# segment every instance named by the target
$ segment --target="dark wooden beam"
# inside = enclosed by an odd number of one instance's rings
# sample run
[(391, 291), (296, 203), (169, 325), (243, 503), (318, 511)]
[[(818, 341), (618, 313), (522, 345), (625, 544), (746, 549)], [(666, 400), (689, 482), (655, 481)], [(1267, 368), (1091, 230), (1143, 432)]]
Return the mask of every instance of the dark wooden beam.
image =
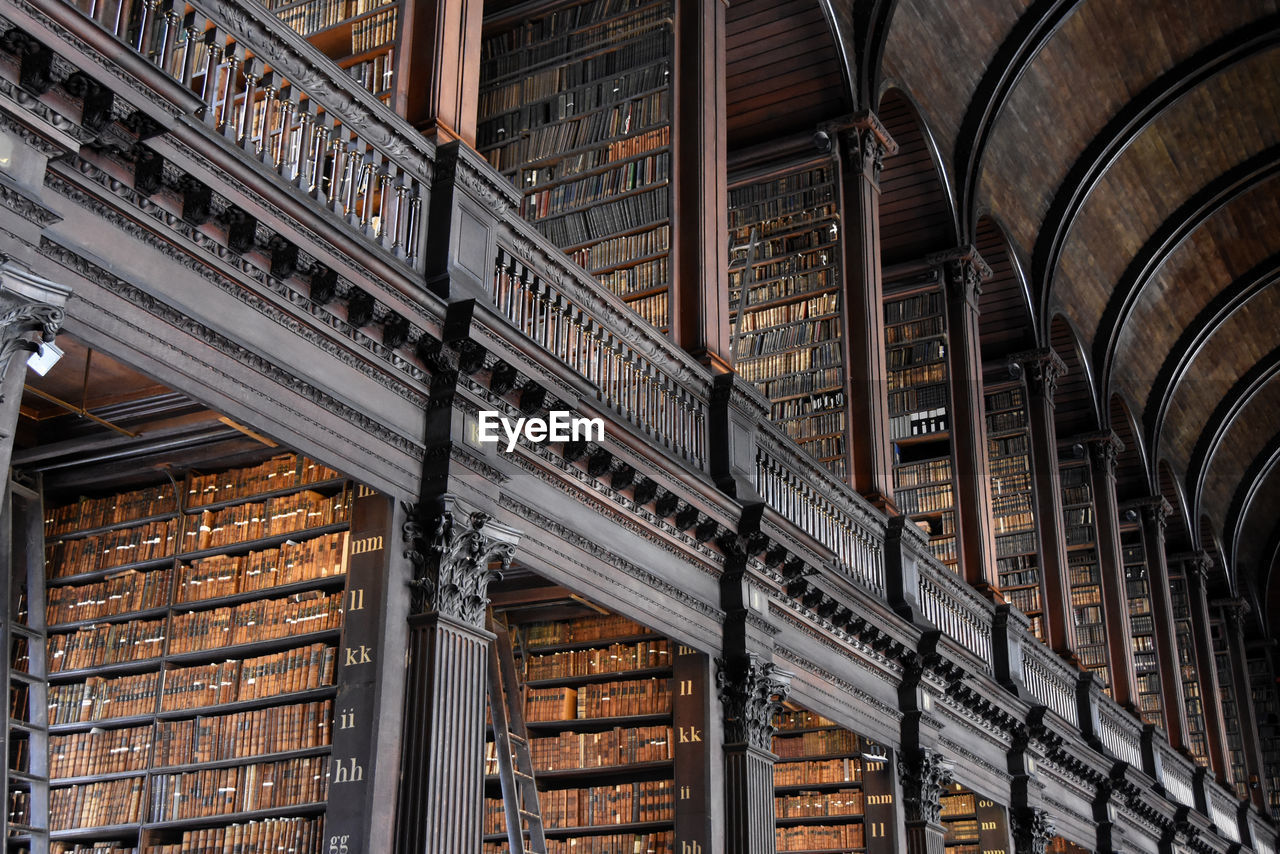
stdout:
[(856, 47), (857, 55), (856, 64), (857, 80), (851, 91), (856, 95), (858, 108), (869, 110), (878, 109), (878, 94), (881, 86), (883, 56), (892, 20), (898, 0), (872, 0), (872, 2), (850, 4), (853, 8)]
[(1224, 542), (1229, 545), (1229, 571), (1232, 576), (1238, 576), (1235, 566), (1238, 559), (1240, 530), (1264, 483), (1280, 463), (1280, 432), (1277, 432), (1254, 458), (1235, 490), (1223, 523)]
[(1193, 448), (1185, 476), (1185, 485), (1192, 498), (1192, 520), (1200, 519), (1201, 493), (1209, 464), (1230, 426), (1257, 393), (1280, 374), (1280, 346), (1263, 357), (1239, 379), (1223, 397), (1206, 422)]
[(963, 119), (954, 154), (957, 173), (960, 183), (960, 208), (963, 232), (967, 240), (975, 240), (977, 214), (976, 210), (977, 188), (984, 156), (995, 122), (1024, 73), (1045, 45), (1050, 41), (1060, 25), (1074, 12), (1081, 0), (1038, 0), (1027, 9), (998, 49), (972, 96)]
[(1223, 70), (1280, 43), (1280, 15), (1272, 15), (1241, 28), (1217, 40), (1171, 68), (1139, 93), (1108, 121), (1077, 160), (1055, 195), (1038, 236), (1032, 259), (1032, 281), (1040, 283), (1040, 319), (1043, 326), (1048, 323), (1054, 273), (1069, 234), (1088, 197), (1127, 148), (1169, 108), (1181, 98)]
[(1280, 281), (1280, 253), (1276, 253), (1234, 281), (1211, 301), (1182, 332), (1162, 364), (1145, 404), (1142, 421), (1147, 431), (1146, 441), (1152, 452), (1152, 458), (1157, 459), (1165, 421), (1174, 393), (1204, 346), (1209, 342), (1222, 326), (1252, 299)]

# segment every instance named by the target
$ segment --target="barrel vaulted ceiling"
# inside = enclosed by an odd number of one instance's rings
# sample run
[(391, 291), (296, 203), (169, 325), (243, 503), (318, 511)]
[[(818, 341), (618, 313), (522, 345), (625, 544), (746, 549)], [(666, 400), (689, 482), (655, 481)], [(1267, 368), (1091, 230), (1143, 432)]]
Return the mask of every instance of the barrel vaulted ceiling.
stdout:
[(1115, 429), (1131, 447), (1118, 466), (1121, 496), (1163, 495), (1176, 505), (1168, 532), (1174, 549), (1211, 548), (1207, 531), (1222, 544), (1231, 571), (1218, 581), (1253, 599), (1264, 626), (1280, 614), (1280, 58), (1280, 13), (1274, 0), (748, 0), (728, 6), (728, 94), (730, 151), (870, 107), (903, 142), (903, 155), (885, 161), (882, 204), (886, 263), (970, 242), (995, 262), (982, 297), (983, 350), (989, 374), (1016, 350), (1052, 345), (1073, 369), (1058, 393), (1060, 432)]

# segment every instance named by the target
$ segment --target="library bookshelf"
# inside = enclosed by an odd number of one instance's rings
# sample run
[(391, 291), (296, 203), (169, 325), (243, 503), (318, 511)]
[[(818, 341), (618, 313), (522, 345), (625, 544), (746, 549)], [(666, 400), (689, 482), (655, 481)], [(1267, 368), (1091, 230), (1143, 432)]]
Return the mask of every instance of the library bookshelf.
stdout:
[[(47, 726), (38, 749), (47, 759), (50, 851), (150, 852), (291, 850), (304, 854), (328, 850), (327, 832), (345, 829), (326, 822), (330, 785), (359, 783), (331, 754), (352, 749), (351, 737), (334, 735), (335, 705), (354, 669), (339, 653), (355, 628), (343, 619), (348, 611), (365, 620), (365, 590), (351, 585), (382, 574), (370, 559), (349, 554), (353, 507), (360, 510), (362, 527), (378, 521), (369, 504), (386, 501), (309, 458), (285, 453), (257, 465), (208, 474), (190, 473), (157, 486), (51, 506), (44, 514), (41, 589), (47, 675)], [(344, 718), (356, 709), (343, 700)]]
[[(1268, 722), (1280, 719), (1280, 687), (1275, 682), (1269, 662), (1264, 656), (1249, 657), (1247, 671), (1250, 683), (1250, 695), (1257, 720)], [(1273, 726), (1259, 727), (1260, 750), (1264, 758), (1262, 772), (1267, 788), (1268, 806), (1273, 814), (1280, 810), (1280, 728)]]
[(886, 347), (890, 439), (893, 447), (894, 475), (894, 499), (901, 512), (928, 532), (930, 551), (945, 565), (958, 572), (954, 465), (950, 432), (951, 417), (947, 358), (948, 338), (945, 302), (939, 271), (935, 268), (885, 283), (884, 312)]
[(1231, 767), (1235, 790), (1238, 798), (1244, 800), (1248, 798), (1248, 777), (1245, 754), (1245, 746), (1241, 720), (1241, 712), (1235, 699), (1243, 694), (1237, 688), (1229, 645), (1229, 630), (1220, 611), (1211, 618), (1210, 633), (1219, 687), (1219, 701), (1223, 719), (1223, 729), (1225, 733), (1227, 760)]
[(1170, 600), (1174, 624), (1175, 644), (1188, 728), (1187, 737), (1187, 748), (1197, 764), (1207, 768), (1209, 761), (1209, 746), (1204, 704), (1205, 700), (1200, 687), (1200, 676), (1193, 631), (1191, 601), (1185, 577), (1179, 564), (1171, 564), (1169, 568)]
[(867, 850), (866, 806), (863, 785), (863, 753), (858, 735), (808, 710), (788, 708), (776, 715), (772, 751), (778, 756), (774, 769), (776, 843), (778, 852), (806, 852)]
[(49, 849), (49, 830), (46, 819), (49, 796), (49, 772), (46, 742), (48, 731), (45, 640), (43, 564), (41, 546), (42, 511), (39, 491), (12, 480), (0, 519), (4, 539), (11, 544), (4, 571), (0, 573), (0, 599), (4, 605), (0, 634), (4, 636), (6, 654), (0, 666), (8, 694), (5, 737), (6, 761), (3, 773), (5, 850), (21, 854), (45, 854)]
[(968, 789), (958, 783), (948, 785), (941, 797), (941, 821), (945, 829), (944, 841), (946, 854), (982, 854), (986, 852), (1011, 850), (1007, 811), (1003, 806)]
[(991, 497), (999, 589), (1008, 601), (1030, 618), (1030, 629), (1038, 639), (1044, 640), (1044, 596), (1039, 559), (1037, 523), (1034, 501), (1033, 472), (1026, 391), (1021, 381), (988, 386), (984, 396)]
[(1071, 604), (1077, 643), (1075, 651), (1082, 667), (1095, 674), (1104, 690), (1110, 693), (1110, 672), (1106, 633), (1106, 615), (1102, 598), (1101, 571), (1096, 538), (1095, 510), (1088, 460), (1071, 456), (1070, 448), (1060, 449), (1060, 484), (1067, 550)]
[(756, 385), (771, 402), (771, 418), (818, 461), (842, 479), (848, 474), (846, 401), (839, 235), (838, 166), (830, 156), (734, 178), (729, 191), (729, 302), (735, 367), (739, 374)]
[(543, 234), (655, 327), (668, 332), (672, 211), (671, 101), (674, 5), (670, 0), (586, 0), (529, 18), (487, 21), (482, 50), (477, 148), (522, 194), (521, 213)]
[(1132, 642), (1135, 681), (1139, 708), (1143, 721), (1163, 729), (1165, 725), (1159, 666), (1156, 648), (1155, 621), (1146, 554), (1140, 528), (1136, 523), (1122, 520), (1120, 528), (1122, 558)]
[(385, 103), (392, 105), (396, 82), (402, 76), (397, 67), (397, 57), (404, 52), (399, 50), (401, 15), (399, 0), (266, 0), (266, 5), (282, 20), (342, 68), (354, 79)]
[[(530, 755), (549, 854), (603, 854), (631, 850), (665, 854), (678, 850), (677, 783), (698, 777), (708, 689), (705, 678), (683, 672), (689, 659), (706, 658), (627, 618), (600, 613), (557, 620), (539, 619), (536, 611), (505, 610), (500, 630), (511, 632), (518, 684), (516, 690), (523, 705)], [(495, 741), (487, 744), (483, 854), (510, 852)], [(686, 686), (676, 691), (677, 677)]]

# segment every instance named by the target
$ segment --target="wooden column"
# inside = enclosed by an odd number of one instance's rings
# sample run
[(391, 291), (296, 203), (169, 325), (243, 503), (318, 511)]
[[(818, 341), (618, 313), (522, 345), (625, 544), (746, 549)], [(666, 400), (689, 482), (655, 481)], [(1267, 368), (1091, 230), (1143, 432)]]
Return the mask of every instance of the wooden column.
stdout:
[(1026, 808), (1013, 812), (1012, 817), (1012, 832), (1015, 854), (1046, 854), (1055, 831), (1055, 824), (1044, 810), (1036, 808)]
[(845, 333), (847, 368), (849, 434), (856, 438), (849, 443), (851, 485), (881, 510), (894, 511), (892, 457), (889, 435), (887, 376), (880, 228), (880, 176), (884, 156), (896, 153), (898, 146), (874, 114), (866, 112), (849, 123), (823, 130), (837, 135), (843, 226), (842, 256), (844, 277)]
[(951, 431), (955, 472), (955, 507), (961, 566), (967, 582), (990, 595), (998, 584), (987, 449), (979, 323), (979, 301), (982, 280), (992, 275), (990, 269), (972, 246), (934, 258), (942, 264), (945, 287), (949, 347), (947, 355), (952, 414)]
[(788, 693), (791, 675), (754, 654), (746, 654), (726, 663), (717, 676), (725, 723), (725, 849), (739, 854), (773, 854), (776, 850), (773, 766), (777, 757), (772, 751), (773, 718)]
[(1037, 520), (1044, 614), (1045, 637), (1050, 647), (1065, 658), (1074, 659), (1075, 637), (1070, 599), (1067, 554), (1064, 532), (1054, 410), (1054, 399), (1058, 379), (1068, 372), (1065, 364), (1050, 347), (1014, 355), (1009, 361), (1020, 366), (1026, 379), (1028, 398), (1029, 430), (1032, 448), (1033, 482)]
[(1245, 759), (1246, 781), (1250, 799), (1257, 808), (1265, 814), (1269, 813), (1260, 741), (1258, 737), (1258, 722), (1252, 698), (1251, 682), (1247, 666), (1247, 657), (1243, 632), (1250, 606), (1244, 599), (1217, 600), (1214, 604), (1220, 610), (1222, 628), (1226, 635), (1232, 673), (1232, 679)]
[(1117, 455), (1125, 446), (1111, 430), (1079, 438), (1088, 446), (1095, 519), (1096, 543), (1107, 637), (1111, 698), (1137, 715), (1137, 696), (1132, 651), (1132, 636), (1124, 576), (1120, 536), (1115, 472)]
[(1211, 621), (1207, 595), (1207, 580), (1210, 561), (1206, 554), (1197, 553), (1181, 559), (1181, 570), (1187, 592), (1195, 660), (1200, 687), (1201, 700), (1208, 742), (1210, 763), (1217, 779), (1228, 786), (1234, 782), (1226, 741), (1224, 716), (1222, 711), (1216, 658), (1214, 654), (1210, 627)]
[(935, 750), (926, 747), (901, 751), (899, 762), (899, 774), (903, 790), (902, 799), (904, 808), (906, 841), (905, 851), (909, 854), (945, 854), (945, 828), (941, 822), (941, 797), (944, 787), (952, 781), (953, 764), (945, 759)]
[(671, 282), (672, 332), (675, 342), (717, 373), (732, 370), (728, 300), (728, 217), (725, 76), (725, 19), (727, 3), (722, 0), (678, 0), (676, 7), (674, 82), (671, 90), (674, 101), (672, 132), (673, 171)]
[(6, 260), (0, 267), (0, 328), (0, 470), (7, 479), (29, 356), (42, 350), (43, 344), (53, 341), (64, 320), (64, 309), (70, 289), (37, 276), (13, 260)]
[(483, 627), (488, 600), (488, 585), (502, 574), (490, 565), (508, 566), (519, 538), (518, 531), (492, 521), (486, 513), (464, 511), (453, 497), (445, 495), (406, 522), (406, 539), (414, 569), (406, 684), (401, 786), (397, 815), (397, 851), (403, 854), (476, 854), (480, 851), (483, 825), (483, 802), (486, 676), (491, 635)]
[(439, 142), (460, 140), (474, 147), (476, 139), (483, 11), (483, 0), (429, 0), (422, 2), (400, 4), (399, 12), (403, 17), (392, 106), (427, 136)]
[(1172, 508), (1162, 496), (1153, 496), (1141, 502), (1139, 508), (1154, 623), (1156, 651), (1167, 736), (1172, 746), (1188, 752), (1188, 725), (1174, 619), (1166, 553), (1165, 530)]

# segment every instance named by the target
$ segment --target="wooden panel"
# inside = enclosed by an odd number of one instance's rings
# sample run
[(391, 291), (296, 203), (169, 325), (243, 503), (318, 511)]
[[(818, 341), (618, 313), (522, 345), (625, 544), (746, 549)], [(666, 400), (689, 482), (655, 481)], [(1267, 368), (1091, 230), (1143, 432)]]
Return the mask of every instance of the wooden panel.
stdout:
[[(1163, 437), (1164, 450), (1177, 467), (1186, 467), (1194, 446), (1214, 407), (1249, 369), (1280, 344), (1280, 284), (1274, 284), (1236, 311), (1200, 350), (1173, 395)], [(1275, 423), (1256, 425), (1261, 433), (1275, 430)]]
[(1029, 0), (992, 3), (981, 0), (900, 0), (895, 9), (884, 58), (887, 77), (914, 95), (940, 147), (950, 162), (961, 122), (973, 92), (999, 46), (1029, 4)]
[(1125, 445), (1124, 450), (1118, 455), (1116, 472), (1117, 484), (1117, 501), (1122, 502), (1149, 496), (1150, 492), (1144, 459), (1138, 436), (1135, 432), (1129, 409), (1119, 395), (1111, 395), (1109, 416), (1111, 429)]
[[(1134, 304), (1127, 327), (1122, 331), (1116, 353), (1117, 385), (1131, 400), (1146, 401), (1157, 373), (1182, 331), (1217, 293), (1280, 248), (1280, 238), (1274, 226), (1280, 219), (1280, 180), (1273, 180), (1249, 192), (1211, 217), (1171, 255)], [(1217, 400), (1206, 395), (1201, 398), (1206, 411), (1211, 411)]]
[(1082, 208), (1064, 249), (1056, 285), (1066, 310), (1081, 330), (1096, 330), (1111, 294), (1132, 258), (1188, 197), (1240, 162), (1280, 141), (1280, 88), (1274, 84), (1280, 77), (1280, 48), (1223, 71), (1168, 109), (1130, 146), (1105, 175)]
[(1056, 434), (1059, 439), (1066, 439), (1077, 434), (1097, 430), (1098, 425), (1092, 392), (1077, 348), (1076, 339), (1068, 324), (1059, 317), (1051, 324), (1050, 345), (1067, 366), (1067, 374), (1059, 379), (1055, 399), (1055, 424)]
[(898, 153), (885, 159), (881, 177), (881, 195), (880, 216), (882, 262), (887, 265), (916, 259), (927, 253), (951, 248), (956, 244), (949, 201), (918, 118), (909, 101), (895, 89), (887, 94), (882, 102), (879, 117), (899, 146)]
[(1066, 20), (1021, 78), (995, 126), (982, 177), (980, 197), (1005, 223), (1015, 244), (1030, 250), (1053, 195), (1076, 159), (1107, 121), (1157, 76), (1206, 43), (1262, 15), (1271, 4), (1263, 0), (1207, 0), (1203, 3), (1136, 4), (1125, 0), (1087, 0)]
[(1034, 336), (1031, 316), (1022, 281), (1016, 268), (1005, 237), (993, 220), (984, 217), (978, 224), (976, 246), (983, 258), (992, 270), (992, 277), (983, 283), (979, 319), (982, 358), (985, 365), (994, 366), (1010, 354), (1034, 348)]

